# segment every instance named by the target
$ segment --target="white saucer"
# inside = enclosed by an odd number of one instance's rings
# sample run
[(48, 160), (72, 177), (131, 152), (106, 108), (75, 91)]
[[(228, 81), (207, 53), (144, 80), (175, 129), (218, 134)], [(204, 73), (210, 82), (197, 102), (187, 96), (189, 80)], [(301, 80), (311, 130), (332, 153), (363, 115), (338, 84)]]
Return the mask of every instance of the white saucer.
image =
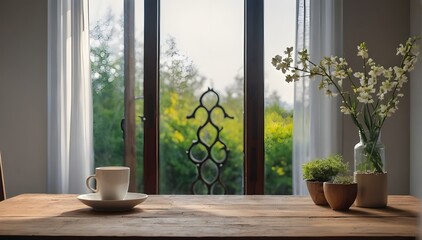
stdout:
[(82, 194), (77, 197), (81, 202), (91, 207), (95, 210), (100, 211), (126, 211), (131, 209), (144, 201), (148, 198), (148, 194), (138, 193), (127, 193), (125, 199), (121, 200), (101, 200), (99, 193), (91, 193), (87, 194)]

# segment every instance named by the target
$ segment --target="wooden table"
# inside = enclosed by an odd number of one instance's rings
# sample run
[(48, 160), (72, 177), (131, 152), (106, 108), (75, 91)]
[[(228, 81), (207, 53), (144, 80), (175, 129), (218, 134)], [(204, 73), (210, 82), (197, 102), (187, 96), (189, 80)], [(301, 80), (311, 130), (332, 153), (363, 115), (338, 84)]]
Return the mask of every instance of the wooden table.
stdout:
[(77, 200), (75, 195), (25, 194), (0, 202), (0, 239), (20, 238), (45, 239), (111, 239), (122, 237), (129, 239), (147, 238), (162, 239), (174, 238), (178, 239), (203, 237), (209, 239), (233, 239), (237, 238), (250, 239), (402, 239), (415, 239), (418, 234), (418, 217), (420, 210), (420, 203), (416, 198), (409, 196), (390, 196), (387, 209), (372, 209), (352, 207), (349, 212), (337, 212), (328, 208), (314, 205), (309, 197), (291, 196), (238, 196), (208, 196), (152, 195), (143, 203), (137, 206), (133, 211), (114, 213), (95, 212)]

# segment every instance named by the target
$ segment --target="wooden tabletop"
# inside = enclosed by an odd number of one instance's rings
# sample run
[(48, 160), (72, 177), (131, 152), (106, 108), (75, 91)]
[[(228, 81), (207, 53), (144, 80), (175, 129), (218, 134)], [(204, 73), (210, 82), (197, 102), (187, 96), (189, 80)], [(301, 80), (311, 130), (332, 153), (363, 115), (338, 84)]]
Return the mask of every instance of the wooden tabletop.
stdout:
[(309, 197), (295, 196), (269, 196), (247, 195), (205, 196), (175, 195), (152, 195), (144, 202), (131, 211), (110, 213), (94, 211), (77, 200), (75, 195), (25, 194), (0, 202), (0, 238), (4, 239), (12, 237), (38, 239), (111, 239), (122, 237), (129, 239), (147, 238), (162, 239), (172, 238), (177, 239), (187, 238), (228, 239), (242, 238), (247, 239), (399, 239), (415, 239), (418, 234), (418, 218), (420, 210), (420, 200), (410, 196), (389, 196), (388, 207), (383, 209), (359, 208), (353, 207), (347, 212), (337, 212), (329, 208), (314, 205)]

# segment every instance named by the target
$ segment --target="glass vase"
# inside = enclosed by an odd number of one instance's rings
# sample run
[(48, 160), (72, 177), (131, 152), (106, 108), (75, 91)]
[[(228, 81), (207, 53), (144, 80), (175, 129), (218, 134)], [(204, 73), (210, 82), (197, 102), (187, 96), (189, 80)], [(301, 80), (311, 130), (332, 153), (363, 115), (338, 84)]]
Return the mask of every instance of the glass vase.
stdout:
[(365, 138), (361, 132), (359, 132), (360, 142), (355, 145), (354, 150), (355, 172), (360, 173), (385, 173), (385, 147), (381, 140), (381, 136), (380, 132), (374, 134)]
[(373, 207), (378, 208), (387, 206), (388, 195), (387, 180), (387, 174), (385, 170), (385, 147), (381, 141), (381, 134), (378, 132), (370, 136), (359, 133), (360, 138), (360, 142), (355, 145), (354, 152), (355, 167), (354, 170), (354, 179), (358, 186), (358, 193), (355, 202), (355, 206), (360, 207)]

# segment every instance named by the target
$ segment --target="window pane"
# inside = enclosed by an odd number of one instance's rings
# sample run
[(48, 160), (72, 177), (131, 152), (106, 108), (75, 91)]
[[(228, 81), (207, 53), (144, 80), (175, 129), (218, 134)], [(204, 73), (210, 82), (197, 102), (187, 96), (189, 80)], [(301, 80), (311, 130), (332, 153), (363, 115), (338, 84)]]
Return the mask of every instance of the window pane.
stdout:
[(136, 147), (137, 173), (137, 186), (139, 192), (144, 192), (143, 161), (144, 163), (144, 130), (142, 118), (144, 114), (144, 103), (143, 99), (144, 93), (143, 89), (144, 77), (143, 73), (144, 65), (144, 0), (136, 0), (135, 3), (135, 67), (135, 94), (136, 102), (135, 100), (136, 116)]
[(114, 1), (90, 0), (90, 42), (91, 52), (90, 56), (91, 64), (91, 71), (93, 98), (93, 118), (95, 166), (118, 165), (123, 165), (123, 143), (122, 132), (120, 128), (120, 122), (123, 117), (124, 110), (123, 79), (123, 1)]
[[(123, 0), (89, 0), (90, 47), (91, 73), (92, 82), (94, 133), (94, 144), (95, 166), (120, 165), (124, 165), (124, 160), (123, 133), (121, 129), (121, 121), (124, 116), (124, 57)], [(136, 85), (135, 94), (139, 99), (136, 104), (136, 116), (142, 116), (143, 111), (142, 98), (143, 92), (142, 88), (143, 80), (143, 1), (135, 1), (135, 31)], [(140, 119), (137, 119), (137, 179), (139, 192), (143, 190), (142, 175), (143, 157), (143, 131)]]
[[(226, 194), (243, 194), (243, 47), (244, 11), (243, 0), (183, 0), (179, 1), (169, 0), (161, 0), (161, 5), (160, 96), (160, 193), (167, 194), (190, 194), (192, 184), (197, 176), (197, 167), (202, 168), (201, 172), (206, 180), (210, 182), (216, 179), (221, 171), (221, 180), (226, 188)], [(191, 149), (191, 155), (199, 160), (196, 164), (191, 161), (186, 153), (194, 140), (198, 140), (197, 131), (200, 126), (205, 124), (207, 117), (207, 111), (199, 109), (194, 119), (186, 119), (199, 104), (199, 99), (209, 86), (219, 94), (220, 104), (233, 119), (224, 118), (221, 110), (212, 111), (212, 119), (218, 128), (224, 127), (219, 136), (223, 143), (218, 142), (213, 146), (217, 131), (211, 124), (207, 124), (199, 133), (199, 138), (202, 142)], [(217, 97), (211, 93), (204, 101), (209, 110)], [(207, 193), (207, 187), (199, 182), (195, 187), (197, 193)], [(222, 148), (225, 143), (230, 151), (224, 163), (218, 162), (226, 157)], [(211, 193), (222, 193), (222, 186), (217, 184)], [(210, 156), (207, 152), (207, 145), (210, 149)], [(211, 160), (216, 159), (217, 165)]]
[(265, 0), (264, 5), (264, 44), (265, 48), (264, 51), (266, 61), (264, 62), (265, 80), (265, 138), (265, 194), (292, 194), (292, 142), (293, 120), (293, 103), (294, 85), (286, 83), (280, 74), (281, 72), (275, 70), (271, 63), (271, 57), (282, 52), (288, 47), (295, 45), (295, 25), (296, 1), (292, 0), (278, 1), (280, 0)]

